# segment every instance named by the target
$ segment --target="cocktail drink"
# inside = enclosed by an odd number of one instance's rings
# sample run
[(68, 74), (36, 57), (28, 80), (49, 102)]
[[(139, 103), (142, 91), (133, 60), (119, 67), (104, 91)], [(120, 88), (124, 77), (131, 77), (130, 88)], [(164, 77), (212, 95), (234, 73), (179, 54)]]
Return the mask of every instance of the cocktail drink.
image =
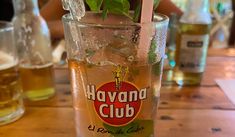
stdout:
[(167, 16), (159, 15), (155, 15), (152, 23), (140, 24), (134, 23), (128, 18), (118, 15), (111, 14), (107, 19), (103, 20), (98, 13), (89, 12), (79, 21), (73, 20), (69, 14), (64, 16), (63, 19), (68, 56), (71, 84), (71, 88), (73, 96), (73, 105), (75, 112), (76, 128), (78, 137), (127, 137), (145, 137), (156, 136), (154, 128), (156, 120), (156, 112), (160, 94), (160, 90), (163, 61), (168, 20)]

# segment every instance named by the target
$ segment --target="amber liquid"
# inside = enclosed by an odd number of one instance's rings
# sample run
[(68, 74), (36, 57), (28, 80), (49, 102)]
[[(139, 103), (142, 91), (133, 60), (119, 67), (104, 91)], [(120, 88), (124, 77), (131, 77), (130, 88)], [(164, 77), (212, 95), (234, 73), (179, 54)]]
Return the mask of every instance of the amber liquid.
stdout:
[[(203, 73), (204, 72), (186, 72), (181, 70), (179, 66), (180, 64), (180, 54), (182, 54), (180, 49), (181, 49), (182, 44), (181, 46), (182, 36), (185, 35), (205, 35), (209, 34), (210, 29), (210, 25), (191, 24), (183, 24), (183, 22), (180, 26), (180, 31), (178, 35), (177, 42), (175, 58), (176, 62), (176, 66), (174, 70), (174, 79), (178, 85), (199, 85), (202, 79)], [(193, 60), (196, 57), (190, 56), (192, 57), (187, 57), (190, 58)], [(206, 62), (206, 60), (202, 60), (205, 62)], [(207, 49), (207, 48), (205, 49), (206, 51)], [(208, 47), (208, 45), (206, 46)]]
[(38, 67), (36, 66), (37, 67), (20, 66), (20, 75), (22, 83), (24, 94), (29, 100), (42, 100), (47, 99), (53, 96), (55, 92), (54, 85), (53, 70), (53, 66), (52, 64), (48, 64), (43, 66)]
[[(95, 127), (104, 128), (104, 122), (100, 119), (95, 111), (94, 106), (92, 101), (87, 99), (85, 91), (88, 84), (93, 84), (97, 86), (97, 87), (107, 82), (114, 81), (114, 78), (112, 73), (115, 69), (115, 65), (98, 65), (90, 64), (86, 62), (74, 60), (69, 60), (69, 64), (71, 84), (72, 88), (74, 107), (75, 111), (76, 129), (79, 137), (109, 137), (113, 135), (106, 133), (96, 132), (97, 128), (94, 132), (88, 130), (88, 125), (95, 125)], [(157, 63), (153, 65), (132, 66), (128, 66), (129, 72), (125, 77), (125, 81), (136, 84), (136, 87), (149, 87), (150, 90), (147, 92), (148, 99), (142, 102), (141, 110), (136, 119), (137, 120), (142, 120), (155, 121), (153, 118), (155, 114), (156, 114), (160, 89), (161, 81), (161, 68), (162, 63)], [(145, 129), (139, 132), (134, 133), (129, 135), (129, 137), (150, 137), (154, 132), (149, 133), (148, 131), (152, 129), (149, 126), (148, 129)], [(155, 70), (160, 70), (160, 71), (153, 71)]]
[(24, 111), (23, 101), (22, 96), (22, 90), (19, 79), (19, 75), (17, 70), (17, 66), (16, 63), (14, 63), (13, 57), (10, 56), (1, 52), (0, 53), (0, 79), (0, 125), (6, 124), (16, 120), (23, 115)]

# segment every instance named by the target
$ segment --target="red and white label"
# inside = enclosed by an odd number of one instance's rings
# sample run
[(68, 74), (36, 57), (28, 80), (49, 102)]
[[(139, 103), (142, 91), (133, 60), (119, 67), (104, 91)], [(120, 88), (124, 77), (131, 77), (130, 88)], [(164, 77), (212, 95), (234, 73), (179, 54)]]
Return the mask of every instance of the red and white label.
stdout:
[(148, 99), (147, 98), (147, 88), (145, 88), (138, 90), (138, 88), (132, 84), (127, 82), (121, 82), (121, 84), (120, 89), (117, 90), (115, 82), (110, 82), (102, 85), (101, 85), (97, 90), (95, 85), (88, 85), (87, 88), (87, 98), (90, 100), (94, 101), (94, 107), (99, 117), (106, 123), (113, 126), (121, 126), (126, 125), (133, 121), (136, 117), (140, 111), (141, 109), (142, 100)]

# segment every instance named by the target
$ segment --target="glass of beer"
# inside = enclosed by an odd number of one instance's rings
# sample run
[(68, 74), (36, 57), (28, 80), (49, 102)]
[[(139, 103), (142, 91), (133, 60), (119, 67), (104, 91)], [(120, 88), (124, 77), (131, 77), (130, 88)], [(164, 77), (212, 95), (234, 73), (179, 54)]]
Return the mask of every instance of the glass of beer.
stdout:
[(73, 94), (73, 104), (75, 115), (77, 137), (149, 137), (156, 136), (156, 115), (160, 92), (162, 71), (168, 22), (168, 18), (163, 15), (155, 15), (152, 23), (140, 24), (132, 22), (130, 19), (123, 16), (110, 14), (108, 18), (103, 20), (98, 13), (87, 12), (85, 16), (79, 21), (74, 21), (69, 14), (64, 16), (63, 19), (68, 57), (68, 62), (70, 73), (72, 96)]
[(23, 115), (24, 111), (23, 101), (22, 96), (22, 90), (19, 79), (18, 66), (18, 59), (16, 53), (13, 37), (13, 27), (11, 23), (0, 21), (0, 125), (3, 125), (14, 121), (18, 119)]

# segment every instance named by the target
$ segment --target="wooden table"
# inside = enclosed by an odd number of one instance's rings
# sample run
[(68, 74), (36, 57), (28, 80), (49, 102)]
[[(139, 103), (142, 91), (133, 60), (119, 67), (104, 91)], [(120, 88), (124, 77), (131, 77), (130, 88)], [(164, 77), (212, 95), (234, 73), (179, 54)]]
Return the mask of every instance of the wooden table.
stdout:
[[(181, 88), (177, 86), (169, 87), (162, 87), (161, 94), (161, 101), (158, 116), (158, 123), (157, 125), (158, 137), (235, 137), (235, 107), (226, 97), (223, 92), (216, 84), (214, 80), (217, 78), (235, 78), (235, 49), (214, 50), (210, 49), (207, 61), (207, 65), (202, 85), (198, 87), (187, 87)], [(56, 87), (57, 91), (56, 96), (49, 100), (37, 102), (26, 102), (26, 113), (20, 120), (8, 125), (0, 127), (0, 137), (75, 137), (74, 122), (73, 118), (74, 116), (71, 104), (72, 104), (68, 78), (68, 73), (67, 69), (61, 68), (55, 68), (56, 76)]]

